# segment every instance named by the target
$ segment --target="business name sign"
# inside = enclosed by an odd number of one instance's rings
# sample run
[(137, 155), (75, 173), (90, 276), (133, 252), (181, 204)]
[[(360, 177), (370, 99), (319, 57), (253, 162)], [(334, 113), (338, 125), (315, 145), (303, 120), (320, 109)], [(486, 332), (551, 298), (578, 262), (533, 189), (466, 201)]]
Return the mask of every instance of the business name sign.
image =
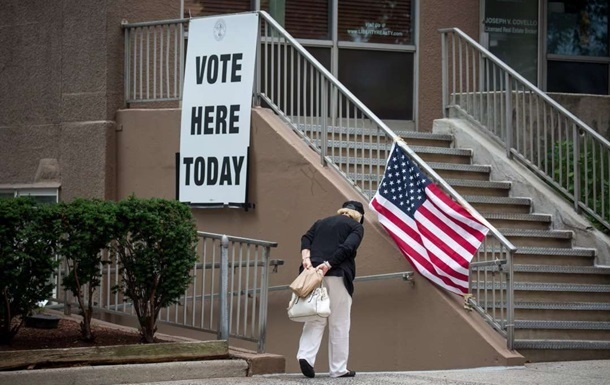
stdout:
[(195, 204), (228, 205), (246, 203), (246, 193), (252, 93), (255, 66), (258, 22), (258, 13), (249, 13), (196, 19), (190, 20), (182, 103), (178, 188), (179, 201)]

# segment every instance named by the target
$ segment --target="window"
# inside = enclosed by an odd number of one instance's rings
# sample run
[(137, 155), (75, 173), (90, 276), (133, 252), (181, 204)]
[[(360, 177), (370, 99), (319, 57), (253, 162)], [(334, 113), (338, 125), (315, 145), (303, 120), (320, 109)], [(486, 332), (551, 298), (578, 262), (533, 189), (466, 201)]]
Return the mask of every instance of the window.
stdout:
[(380, 1), (360, 0), (338, 0), (338, 32), (339, 40), (360, 43), (380, 43), (402, 45), (408, 45), (413, 44), (413, 8), (411, 0)]
[(341, 49), (339, 53), (339, 80), (381, 119), (413, 120), (413, 77), (414, 53), (393, 52), (347, 49)]
[(609, 56), (608, 23), (609, 9), (607, 0), (567, 0), (563, 1), (548, 1), (548, 21), (547, 44), (549, 54), (572, 56), (585, 56), (602, 57)]
[(261, 9), (266, 11), (277, 21), (294, 37), (300, 39), (312, 39), (327, 40), (331, 38), (330, 33), (330, 0), (324, 0), (294, 1), (280, 0), (261, 0)]
[(59, 199), (58, 200), (59, 194), (58, 188), (34, 188), (30, 187), (26, 188), (10, 188), (0, 187), (0, 199), (5, 199), (16, 198), (22, 196), (29, 196), (39, 202), (51, 204), (58, 203)]

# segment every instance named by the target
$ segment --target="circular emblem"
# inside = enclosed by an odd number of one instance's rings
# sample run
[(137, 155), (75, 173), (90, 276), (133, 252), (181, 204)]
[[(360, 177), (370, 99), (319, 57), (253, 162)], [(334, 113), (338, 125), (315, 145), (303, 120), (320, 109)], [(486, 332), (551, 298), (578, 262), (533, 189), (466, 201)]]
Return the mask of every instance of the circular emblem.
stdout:
[(223, 19), (219, 19), (215, 24), (213, 30), (213, 34), (215, 39), (218, 41), (222, 40), (226, 34), (226, 25)]

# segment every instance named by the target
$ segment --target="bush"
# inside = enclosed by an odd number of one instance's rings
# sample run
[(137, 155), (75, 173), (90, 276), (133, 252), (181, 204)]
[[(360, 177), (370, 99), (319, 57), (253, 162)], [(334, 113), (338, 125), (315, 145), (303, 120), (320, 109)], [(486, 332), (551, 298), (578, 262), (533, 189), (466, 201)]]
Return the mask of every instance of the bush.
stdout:
[[(581, 145), (578, 162), (580, 166), (580, 193), (579, 200), (584, 203), (592, 210), (598, 213), (606, 213), (602, 219), (610, 222), (610, 211), (608, 204), (610, 197), (610, 188), (606, 174), (600, 178), (600, 170), (605, 170), (606, 173), (610, 164), (607, 153), (600, 150), (592, 153), (591, 149), (595, 147), (595, 143), (588, 143), (588, 150), (586, 154), (584, 144)], [(548, 168), (552, 177), (558, 184), (561, 179), (562, 185), (568, 195), (574, 196), (575, 192), (574, 157), (574, 143), (570, 141), (562, 141), (554, 144), (547, 154), (546, 164), (541, 165), (543, 170)], [(594, 217), (585, 213), (587, 217), (597, 229), (609, 235), (610, 230)]]
[(140, 326), (140, 331), (144, 342), (154, 342), (154, 334), (156, 330), (156, 323), (160, 310), (164, 307), (177, 303), (191, 282), (190, 272), (196, 261), (197, 232), (189, 206), (179, 202), (160, 199), (140, 199), (133, 197), (118, 203), (117, 215), (117, 235), (116, 250), (124, 279), (117, 289), (132, 301)]
[(69, 271), (62, 283), (65, 289), (71, 291), (77, 299), (83, 318), (81, 324), (81, 336), (86, 341), (92, 341), (94, 337), (91, 328), (91, 320), (93, 312), (93, 294), (100, 284), (101, 276), (101, 267), (105, 262), (102, 257), (102, 251), (108, 247), (113, 238), (116, 218), (116, 203), (107, 201), (78, 199), (68, 203), (61, 203), (58, 207), (60, 213), (62, 236), (59, 242), (59, 254), (65, 258)]
[(59, 223), (54, 206), (39, 204), (28, 198), (18, 198), (16, 199), (0, 199), (0, 344), (8, 344), (19, 330), (26, 316), (30, 315), (37, 306), (38, 302), (49, 297), (53, 288), (52, 275), (57, 265), (54, 255), (59, 231)]

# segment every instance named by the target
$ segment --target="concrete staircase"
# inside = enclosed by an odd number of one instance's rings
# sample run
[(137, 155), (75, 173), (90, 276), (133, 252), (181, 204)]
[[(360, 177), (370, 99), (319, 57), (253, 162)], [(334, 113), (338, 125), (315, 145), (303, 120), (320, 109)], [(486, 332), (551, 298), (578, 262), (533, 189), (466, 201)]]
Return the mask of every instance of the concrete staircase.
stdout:
[[(535, 211), (535, 204), (530, 197), (511, 196), (511, 180), (490, 180), (491, 166), (472, 164), (473, 154), (472, 149), (454, 148), (452, 135), (403, 131), (396, 131), (410, 147), (507, 238), (518, 248), (514, 258), (515, 349), (532, 362), (610, 358), (610, 269), (594, 267), (595, 248), (579, 247), (572, 231), (555, 228), (552, 215)], [(380, 148), (388, 148), (387, 141), (375, 137), (377, 130), (364, 129), (365, 133), (336, 127), (328, 140), (330, 158), (352, 179), (360, 185), (371, 188), (363, 191), (372, 197), (377, 187), (377, 174), (371, 174), (371, 168), (377, 171), (385, 165), (386, 159), (374, 159)], [(359, 159), (366, 159), (367, 167), (357, 167)], [(348, 142), (355, 135), (359, 135), (356, 142)], [(345, 139), (340, 141), (332, 140), (337, 137)], [(319, 146), (319, 139), (312, 141)], [(474, 282), (474, 288), (480, 283)]]

